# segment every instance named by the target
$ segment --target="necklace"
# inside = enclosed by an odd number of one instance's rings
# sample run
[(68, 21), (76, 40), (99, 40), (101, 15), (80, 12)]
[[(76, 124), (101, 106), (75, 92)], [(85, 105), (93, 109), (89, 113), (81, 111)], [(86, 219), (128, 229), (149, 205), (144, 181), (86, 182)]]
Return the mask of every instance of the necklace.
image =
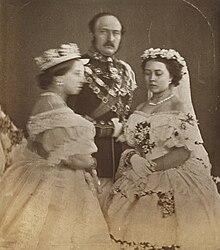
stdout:
[(164, 99), (155, 103), (154, 103), (150, 101), (149, 100), (149, 105), (155, 106), (161, 104), (170, 99), (175, 95), (173, 94), (171, 94), (171, 95)]

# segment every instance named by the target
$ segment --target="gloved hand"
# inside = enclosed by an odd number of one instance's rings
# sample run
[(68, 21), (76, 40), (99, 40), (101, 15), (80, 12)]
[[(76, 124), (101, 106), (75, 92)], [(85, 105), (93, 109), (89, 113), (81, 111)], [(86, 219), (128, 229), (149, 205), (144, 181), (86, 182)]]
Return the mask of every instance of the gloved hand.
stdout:
[(112, 118), (111, 121), (113, 122), (114, 126), (114, 130), (112, 136), (113, 137), (118, 137), (120, 134), (122, 130), (122, 124), (123, 123), (119, 122), (119, 118)]

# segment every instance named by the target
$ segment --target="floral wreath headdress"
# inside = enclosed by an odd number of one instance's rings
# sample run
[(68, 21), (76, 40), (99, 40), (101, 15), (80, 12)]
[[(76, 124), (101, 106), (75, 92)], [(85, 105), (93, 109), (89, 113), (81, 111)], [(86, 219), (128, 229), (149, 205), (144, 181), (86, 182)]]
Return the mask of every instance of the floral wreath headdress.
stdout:
[[(197, 117), (196, 116), (193, 105), (191, 95), (191, 91), (189, 74), (186, 63), (185, 59), (176, 51), (173, 49), (149, 48), (151, 49), (146, 49), (141, 57), (143, 63), (145, 59), (151, 59), (162, 58), (170, 60), (174, 60), (178, 62), (182, 67), (181, 71), (182, 75), (182, 80), (181, 78), (179, 82), (180, 84), (173, 89), (174, 94), (184, 103), (186, 113), (189, 113), (195, 117)], [(203, 141), (202, 137), (198, 128), (198, 133), (200, 137), (200, 141)], [(148, 94), (150, 98), (151, 93), (149, 90)]]
[(155, 48), (151, 48), (144, 51), (143, 55), (141, 55), (142, 62), (147, 59), (151, 59), (162, 58), (170, 60), (175, 60), (182, 66), (182, 70), (181, 71), (182, 75), (186, 74), (188, 72), (185, 60), (178, 52), (173, 49), (167, 49)]
[(67, 44), (63, 44), (57, 49), (50, 49), (44, 52), (42, 56), (41, 56), (34, 58), (37, 65), (40, 69), (42, 71), (44, 71), (56, 65), (64, 62), (70, 60), (74, 59), (78, 59), (82, 60), (83, 64), (87, 64), (89, 60), (87, 59), (81, 59), (81, 55), (78, 47), (77, 44), (73, 43), (69, 43)]

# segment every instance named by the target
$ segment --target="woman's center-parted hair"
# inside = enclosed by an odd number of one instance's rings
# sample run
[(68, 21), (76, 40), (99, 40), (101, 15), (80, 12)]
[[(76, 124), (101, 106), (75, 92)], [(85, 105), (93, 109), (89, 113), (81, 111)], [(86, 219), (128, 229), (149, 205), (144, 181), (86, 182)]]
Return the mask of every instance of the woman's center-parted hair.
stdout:
[(79, 59), (72, 59), (70, 60), (69, 60), (59, 64), (47, 69), (48, 70), (43, 71), (38, 75), (37, 76), (37, 80), (38, 84), (41, 89), (47, 90), (49, 85), (53, 84), (54, 77), (61, 76), (65, 75), (72, 67), (76, 61), (79, 61)]
[(143, 71), (144, 72), (146, 64), (149, 61), (155, 61), (159, 62), (164, 63), (169, 73), (172, 78), (172, 80), (171, 84), (173, 84), (173, 86), (177, 86), (179, 85), (179, 81), (181, 80), (183, 75), (182, 74), (182, 70), (183, 66), (178, 63), (175, 59), (169, 59), (158, 57), (154, 58), (147, 58), (141, 63), (141, 67)]

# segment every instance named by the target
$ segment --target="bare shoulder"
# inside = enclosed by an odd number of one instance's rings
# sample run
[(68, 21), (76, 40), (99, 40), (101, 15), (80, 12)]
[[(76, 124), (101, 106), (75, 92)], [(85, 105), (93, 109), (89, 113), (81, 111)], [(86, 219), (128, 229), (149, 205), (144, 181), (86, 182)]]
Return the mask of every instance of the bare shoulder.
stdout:
[(170, 106), (171, 110), (177, 111), (181, 111), (184, 112), (184, 104), (183, 103), (179, 98), (175, 97), (172, 99), (172, 101)]

